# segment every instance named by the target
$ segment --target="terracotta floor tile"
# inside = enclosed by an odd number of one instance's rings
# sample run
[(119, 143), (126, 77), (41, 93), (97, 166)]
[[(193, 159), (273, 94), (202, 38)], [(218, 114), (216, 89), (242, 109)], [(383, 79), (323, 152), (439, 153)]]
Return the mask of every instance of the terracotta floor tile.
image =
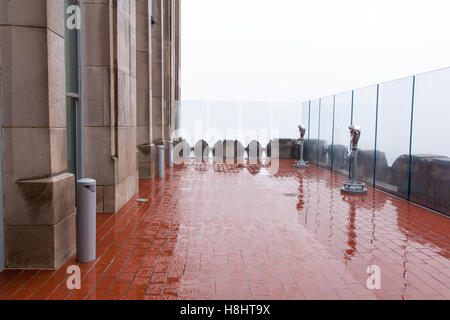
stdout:
[(147, 295), (161, 296), (162, 293), (164, 288), (164, 284), (160, 283), (158, 284), (151, 284), (147, 287), (146, 294)]
[(8, 283), (0, 289), (0, 298), (2, 299), (6, 299), (15, 295), (24, 285), (23, 283), (19, 283), (13, 282), (12, 281)]
[(127, 300), (142, 300), (143, 296), (144, 298), (145, 290), (143, 289), (130, 289), (127, 294), (126, 297)]
[(161, 300), (161, 296), (160, 295), (154, 296), (156, 295), (143, 295), (145, 296), (141, 299), (146, 300), (153, 300), (151, 301)]
[(153, 273), (152, 277), (151, 278), (150, 283), (165, 283), (167, 278), (167, 274), (165, 273)]
[(27, 300), (33, 295), (35, 290), (31, 289), (19, 289), (21, 290), (17, 291), (15, 295), (13, 296), (12, 297), (13, 300)]
[(146, 289), (148, 287), (149, 279), (143, 278), (135, 278), (131, 285), (131, 288), (134, 289)]
[(129, 288), (129, 285), (127, 284), (122, 284), (116, 283), (118, 284), (113, 285), (110, 290), (108, 295), (116, 296), (117, 295), (125, 295), (127, 292)]
[(124, 299), (125, 295), (109, 295), (104, 299), (107, 300), (126, 300)]
[(48, 298), (50, 300), (59, 300), (57, 301), (66, 300), (72, 293), (72, 291), (68, 291), (70, 290), (63, 288), (65, 289), (58, 289), (53, 292)]
[(118, 283), (127, 284), (131, 283), (136, 274), (132, 273), (122, 273), (118, 276), (117, 281)]
[(105, 289), (97, 288), (93, 290), (92, 290), (88, 297), (87, 296), (87, 300), (104, 300), (108, 292), (108, 289)]
[(267, 296), (267, 289), (266, 289), (264, 284), (252, 284), (251, 286), (250, 284), (250, 289), (252, 296)]
[(106, 278), (104, 277), (97, 283), (96, 288), (101, 289), (107, 289), (111, 288), (111, 287), (116, 280), (115, 278)]
[[(152, 300), (239, 299), (289, 299), (293, 300), (314, 299), (338, 300), (343, 299), (450, 299), (450, 222), (448, 218), (373, 189), (364, 197), (344, 196), (339, 192), (344, 178), (315, 167), (304, 170), (293, 169), (293, 161), (281, 160), (279, 171), (273, 171), (265, 165), (193, 163), (167, 170), (166, 180), (140, 180), (140, 194), (133, 198), (116, 214), (97, 214), (97, 262), (80, 265), (83, 278), (81, 291), (70, 291), (65, 287), (66, 267), (77, 263), (74, 256), (58, 271), (32, 270), (6, 270), (0, 274), (0, 299), (87, 299), (91, 300), (140, 299)], [(381, 290), (367, 289), (367, 268), (373, 265), (381, 267)], [(136, 202), (139, 197), (151, 199), (146, 203)]]

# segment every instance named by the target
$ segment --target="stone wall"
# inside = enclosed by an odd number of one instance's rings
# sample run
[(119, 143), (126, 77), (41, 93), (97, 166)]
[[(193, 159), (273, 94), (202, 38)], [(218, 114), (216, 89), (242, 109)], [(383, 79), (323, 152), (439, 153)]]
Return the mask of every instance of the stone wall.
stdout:
[(117, 212), (138, 190), (138, 179), (154, 178), (155, 174), (155, 145), (167, 145), (174, 127), (174, 107), (179, 78), (179, 60), (176, 56), (179, 22), (179, 0), (155, 0), (152, 23), (150, 2), (146, 0), (91, 1), (85, 0), (84, 5), (84, 97), (86, 113), (86, 174), (98, 181), (98, 212)]
[(42, 268), (55, 269), (62, 265), (75, 251), (75, 177), (67, 172), (66, 115), (65, 91), (64, 42), (64, 2), (39, 0), (22, 1), (0, 1), (0, 50), (2, 93), (1, 97), (2, 113), (2, 137), (4, 180), (4, 191), (6, 250), (6, 268)]
[(180, 0), (175, 0), (175, 13), (174, 11), (175, 17), (175, 100), (180, 102), (181, 96), (180, 78), (181, 68), (181, 4)]
[[(76, 252), (75, 229), (75, 177), (68, 172), (67, 128), (66, 117), (64, 0), (0, 0), (0, 27), (1, 113), (1, 143), (3, 158), (3, 176), (2, 195), (4, 200), (6, 268), (34, 268), (57, 269)], [(140, 178), (153, 178), (155, 169), (154, 143), (166, 144), (173, 126), (172, 112), (178, 80), (175, 76), (179, 61), (175, 58), (177, 17), (173, 18), (180, 1), (168, 0), (156, 0), (155, 24), (150, 17), (150, 2), (146, 0), (83, 0), (82, 31), (82, 103), (84, 107), (85, 163), (86, 176), (97, 180), (97, 212), (116, 213), (138, 192)]]
[(164, 144), (165, 139), (163, 127), (164, 123), (163, 92), (164, 88), (163, 75), (163, 44), (162, 40), (163, 36), (163, 30), (162, 26), (163, 22), (163, 11), (162, 0), (155, 0), (154, 17), (154, 22), (152, 26), (152, 102), (152, 133), (153, 143), (158, 144)]
[(147, 0), (136, 0), (136, 13), (137, 67), (137, 133), (138, 157), (139, 175), (140, 179), (155, 178), (155, 158), (156, 150), (153, 141), (152, 118), (152, 74), (151, 70), (152, 60), (152, 34), (151, 3)]
[(136, 73), (136, 0), (128, 0), (110, 1), (106, 0), (93, 2), (85, 0), (83, 16), (84, 48), (84, 67), (83, 80), (85, 85), (84, 98), (86, 114), (86, 172), (87, 176), (97, 180), (97, 212), (116, 213), (138, 190), (138, 175), (136, 153), (137, 96)]

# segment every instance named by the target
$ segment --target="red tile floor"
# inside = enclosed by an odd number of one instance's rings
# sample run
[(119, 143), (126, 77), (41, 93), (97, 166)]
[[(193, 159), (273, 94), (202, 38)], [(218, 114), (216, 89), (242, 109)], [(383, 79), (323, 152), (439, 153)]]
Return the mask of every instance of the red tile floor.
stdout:
[[(343, 178), (316, 167), (303, 171), (292, 168), (292, 161), (282, 161), (279, 172), (274, 175), (266, 168), (255, 165), (233, 165), (191, 164), (169, 171), (164, 181), (141, 181), (141, 192), (116, 214), (98, 214), (98, 260), (94, 263), (80, 265), (83, 275), (82, 290), (68, 291), (66, 284), (68, 266), (76, 263), (75, 258), (70, 259), (59, 271), (6, 271), (0, 274), (0, 299), (264, 299), (450, 299), (450, 219), (373, 189), (364, 197), (346, 197), (339, 193)], [(367, 267), (376, 264), (381, 268), (381, 290), (367, 290)], [(149, 198), (149, 202), (137, 202), (137, 198)]]

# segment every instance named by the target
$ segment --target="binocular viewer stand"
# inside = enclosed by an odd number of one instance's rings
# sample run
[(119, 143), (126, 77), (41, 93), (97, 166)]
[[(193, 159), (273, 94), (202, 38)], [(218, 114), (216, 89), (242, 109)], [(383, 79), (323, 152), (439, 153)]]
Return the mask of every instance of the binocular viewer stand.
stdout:
[(300, 138), (295, 140), (294, 141), (298, 143), (300, 150), (300, 156), (299, 161), (295, 162), (294, 167), (297, 168), (302, 169), (306, 169), (310, 167), (308, 163), (304, 161), (304, 138), (306, 131), (306, 126), (300, 125), (299, 126)]
[(306, 169), (310, 167), (308, 163), (304, 161), (304, 141), (300, 140), (298, 143), (300, 148), (300, 157), (299, 161), (295, 162), (294, 167), (297, 168), (302, 169)]
[(344, 187), (341, 188), (341, 192), (348, 194), (366, 194), (368, 190), (365, 188), (365, 184), (364, 183), (356, 182), (344, 182)]
[(368, 190), (365, 188), (365, 184), (357, 181), (357, 163), (358, 147), (358, 143), (360, 138), (361, 130), (358, 126), (349, 126), (351, 138), (349, 158), (351, 162), (351, 181), (343, 183), (344, 187), (341, 188), (341, 192), (346, 194), (350, 194), (361, 195), (366, 194)]

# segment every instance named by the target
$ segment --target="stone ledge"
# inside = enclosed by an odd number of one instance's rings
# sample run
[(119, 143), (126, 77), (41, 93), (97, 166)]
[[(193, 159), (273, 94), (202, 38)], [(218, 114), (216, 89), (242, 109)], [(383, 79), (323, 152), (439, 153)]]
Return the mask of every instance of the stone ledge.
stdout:
[(42, 225), (55, 225), (62, 221), (75, 211), (75, 178), (73, 174), (66, 173), (59, 175), (41, 179), (27, 180), (19, 180), (17, 183), (21, 191), (22, 199), (15, 199), (18, 201), (24, 201), (27, 212), (20, 212), (21, 215), (30, 215), (25, 219), (11, 219), (14, 221), (6, 221), (7, 226), (18, 225), (31, 225), (35, 226)]

